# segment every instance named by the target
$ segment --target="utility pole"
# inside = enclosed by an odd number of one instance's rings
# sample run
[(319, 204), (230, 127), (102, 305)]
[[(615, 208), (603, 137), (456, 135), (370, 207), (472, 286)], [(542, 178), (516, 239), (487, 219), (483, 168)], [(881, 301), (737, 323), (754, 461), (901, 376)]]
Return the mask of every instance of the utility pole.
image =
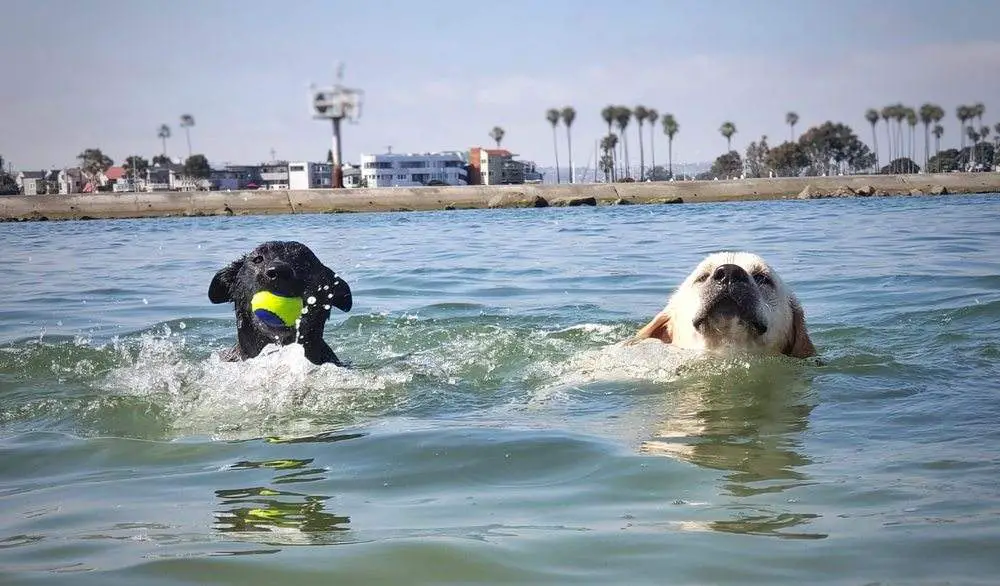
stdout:
[(337, 70), (337, 82), (330, 88), (311, 88), (312, 106), (314, 110), (314, 119), (329, 119), (332, 123), (332, 154), (331, 183), (333, 188), (343, 188), (343, 178), (341, 142), (341, 123), (345, 118), (350, 122), (357, 123), (361, 113), (362, 90), (347, 88), (342, 85), (343, 70), (344, 66), (340, 63)]

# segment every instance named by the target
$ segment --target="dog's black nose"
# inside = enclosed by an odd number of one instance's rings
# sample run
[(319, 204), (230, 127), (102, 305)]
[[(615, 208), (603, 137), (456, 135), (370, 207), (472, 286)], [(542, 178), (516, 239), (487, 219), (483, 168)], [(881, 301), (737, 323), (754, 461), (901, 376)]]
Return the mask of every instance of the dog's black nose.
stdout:
[(748, 283), (750, 279), (749, 274), (740, 266), (733, 264), (723, 264), (716, 268), (712, 275), (712, 280), (720, 284), (725, 284)]

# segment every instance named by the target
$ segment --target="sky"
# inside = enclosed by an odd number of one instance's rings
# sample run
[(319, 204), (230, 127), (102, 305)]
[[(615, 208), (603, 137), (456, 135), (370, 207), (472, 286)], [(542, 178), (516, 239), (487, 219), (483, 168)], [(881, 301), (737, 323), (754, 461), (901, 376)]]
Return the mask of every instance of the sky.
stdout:
[[(674, 141), (674, 162), (708, 162), (726, 149), (718, 127), (728, 119), (738, 127), (732, 147), (740, 151), (764, 134), (773, 146), (789, 136), (785, 112), (799, 113), (796, 133), (828, 120), (847, 123), (867, 142), (872, 131), (863, 117), (865, 109), (900, 102), (916, 107), (931, 101), (946, 109), (944, 146), (958, 145), (957, 104), (984, 102), (991, 127), (1000, 117), (1000, 2), (908, 0), (631, 0), (622, 4), (581, 0), (469, 2), (384, 0), (263, 2), (256, 0), (6, 0), (0, 8), (0, 154), (20, 170), (69, 166), (85, 148), (100, 148), (117, 162), (134, 153), (150, 157), (163, 150), (156, 131), (163, 122), (173, 127), (167, 154), (184, 157), (188, 152), (179, 116), (192, 114), (191, 147), (214, 163), (253, 163), (272, 159), (324, 160), (330, 144), (330, 123), (312, 119), (309, 85), (332, 85), (339, 62), (344, 64), (344, 84), (365, 91), (361, 121), (343, 128), (344, 159), (356, 163), (361, 153), (458, 150), (491, 145), (490, 128), (505, 128), (504, 147), (545, 167), (553, 163), (553, 137), (545, 110), (570, 105), (578, 111), (572, 129), (575, 163), (581, 167), (594, 159), (595, 143), (607, 131), (599, 112), (607, 104), (644, 105), (675, 116), (681, 128)], [(659, 125), (655, 130), (656, 162), (666, 163), (666, 140)], [(566, 166), (565, 129), (559, 128), (560, 161)], [(635, 128), (628, 136), (631, 159), (638, 157)]]

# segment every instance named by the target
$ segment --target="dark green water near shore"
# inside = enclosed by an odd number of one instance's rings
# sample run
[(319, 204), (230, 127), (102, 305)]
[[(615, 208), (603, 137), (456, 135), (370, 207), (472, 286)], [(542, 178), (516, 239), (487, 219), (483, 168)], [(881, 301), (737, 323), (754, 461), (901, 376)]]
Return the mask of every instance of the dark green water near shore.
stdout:
[[(0, 289), (0, 581), (8, 584), (558, 584), (995, 583), (1000, 561), (1000, 199), (996, 195), (602, 208), (137, 220), (10, 224), (0, 227), (4, 277)], [(774, 264), (802, 299), (822, 362), (753, 358), (704, 359), (659, 345), (617, 346), (662, 306), (669, 292), (706, 253), (722, 249), (752, 249)], [(331, 319), (326, 338), (352, 369), (310, 365), (293, 346), (242, 364), (220, 363), (213, 353), (233, 342), (233, 319), (227, 307), (210, 305), (205, 292), (216, 269), (267, 238), (302, 240), (353, 286), (356, 307)]]

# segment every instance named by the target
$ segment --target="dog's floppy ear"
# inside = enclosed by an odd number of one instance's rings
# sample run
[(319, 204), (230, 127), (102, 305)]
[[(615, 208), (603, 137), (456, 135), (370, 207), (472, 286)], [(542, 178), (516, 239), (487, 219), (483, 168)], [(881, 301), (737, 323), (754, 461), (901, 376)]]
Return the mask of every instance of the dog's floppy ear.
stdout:
[(815, 348), (808, 335), (805, 322), (804, 312), (801, 306), (797, 300), (792, 297), (791, 302), (792, 313), (793, 315), (792, 325), (788, 340), (782, 352), (785, 355), (796, 358), (806, 358), (814, 356), (816, 352)]
[(656, 338), (667, 344), (672, 343), (672, 336), (670, 315), (664, 310), (659, 313), (647, 324), (639, 330), (633, 340), (635, 341), (647, 338)]
[[(351, 290), (348, 284), (327, 267), (323, 266), (319, 276), (315, 281), (316, 285), (315, 288), (320, 295), (321, 299), (325, 298), (328, 299), (328, 303), (344, 312), (348, 312), (352, 307), (353, 303)], [(323, 287), (328, 287), (328, 289), (323, 289)]]
[(210, 283), (208, 294), (210, 301), (215, 304), (229, 302), (233, 300), (231, 291), (234, 278), (242, 266), (243, 260), (238, 260), (217, 272)]

